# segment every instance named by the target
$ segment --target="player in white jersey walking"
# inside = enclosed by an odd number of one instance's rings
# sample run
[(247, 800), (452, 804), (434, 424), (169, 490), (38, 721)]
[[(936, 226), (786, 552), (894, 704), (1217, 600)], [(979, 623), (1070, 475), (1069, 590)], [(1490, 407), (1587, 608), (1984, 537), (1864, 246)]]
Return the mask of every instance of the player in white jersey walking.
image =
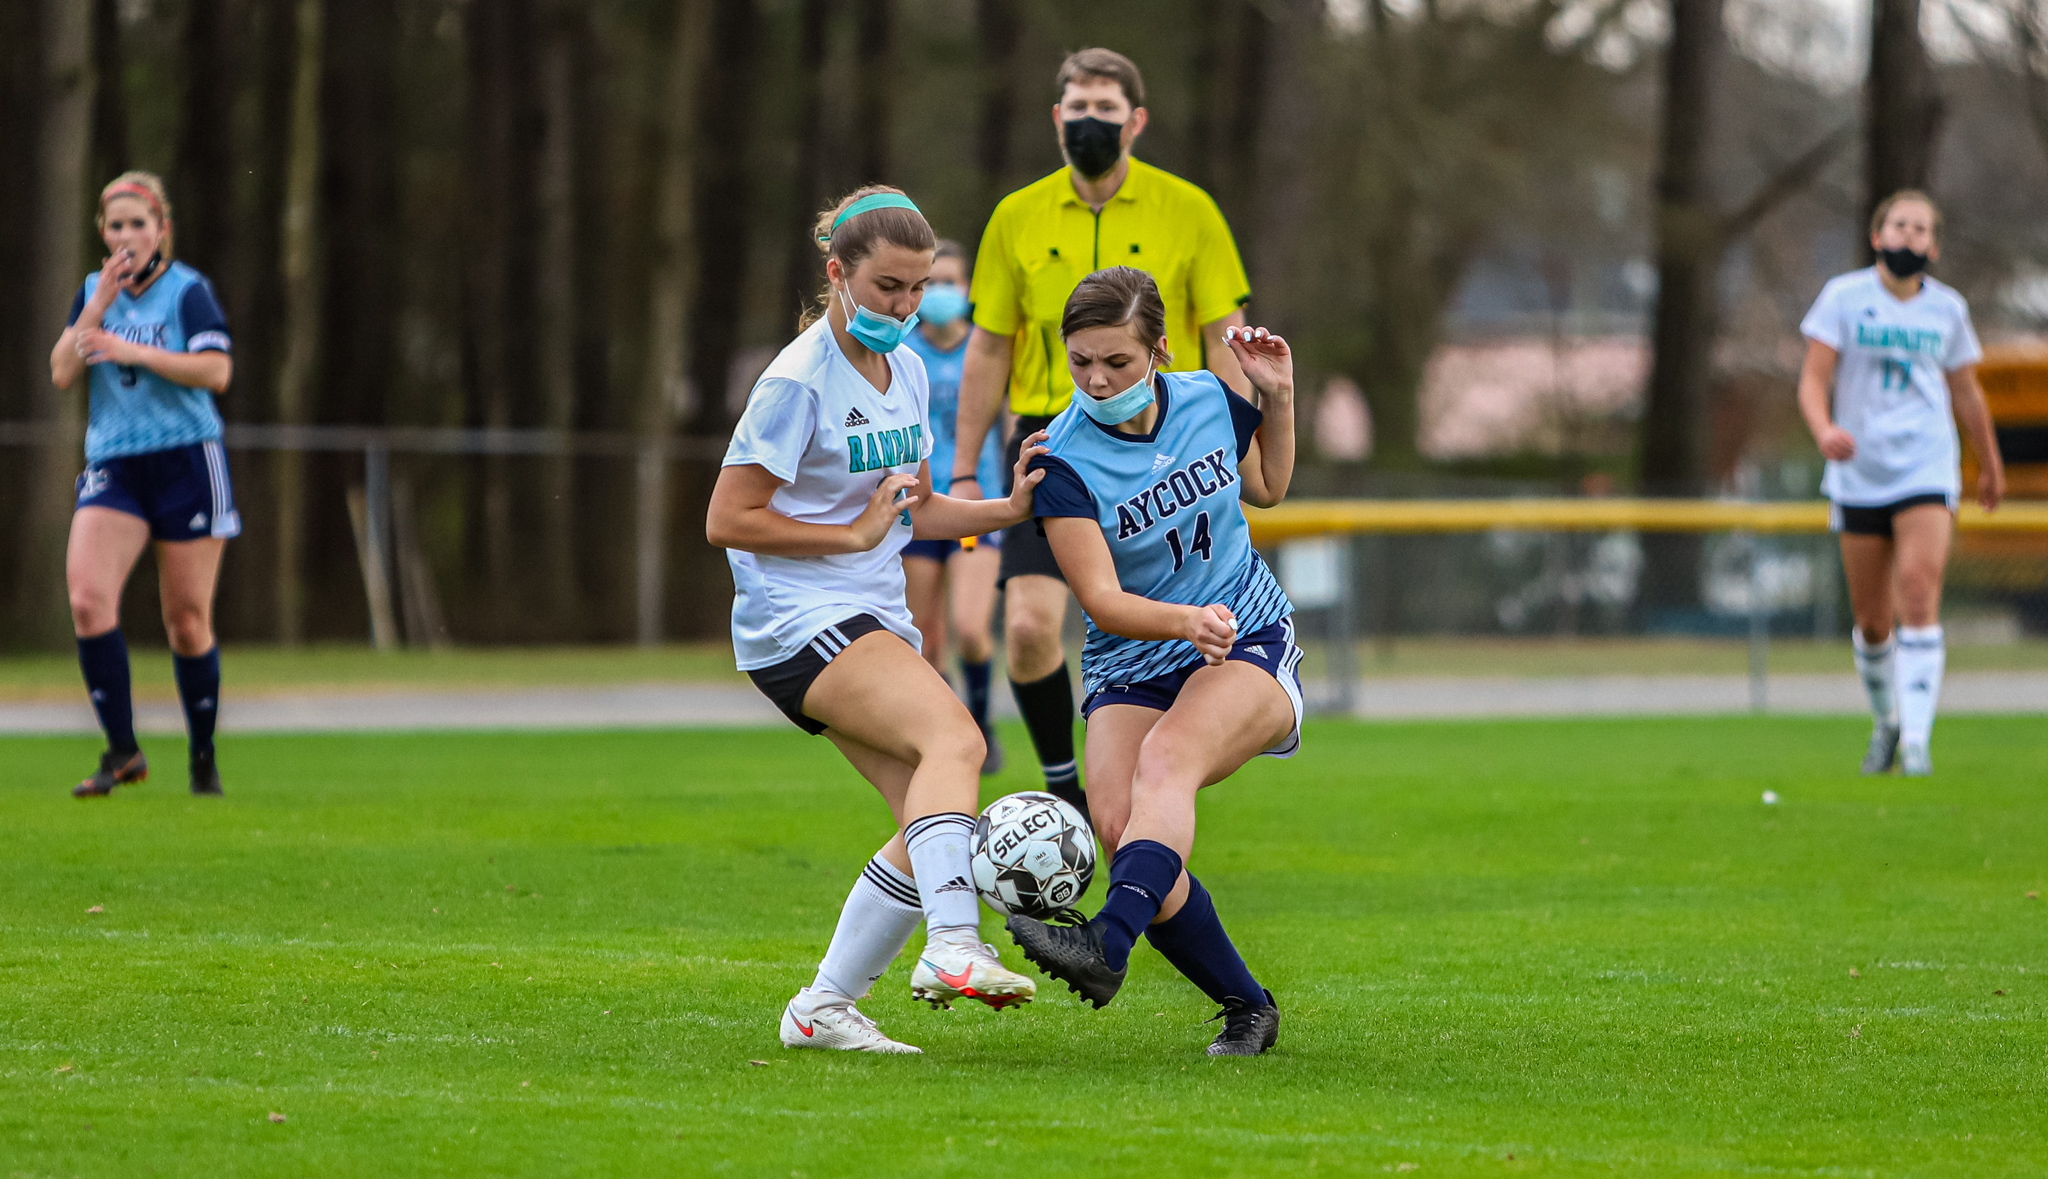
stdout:
[(1874, 713), (1874, 730), (1861, 768), (1866, 775), (1888, 772), (1896, 761), (1909, 777), (1931, 773), (1930, 740), (1946, 657), (1938, 607), (1955, 514), (1961, 498), (1957, 420), (1961, 422), (1982, 465), (1976, 496), (1987, 512), (1996, 508), (2004, 492), (2004, 475), (1993, 426), (1975, 370), (1982, 356), (1965, 301), (1954, 289), (1923, 273), (1940, 256), (1938, 208), (1926, 194), (1907, 189), (1879, 204), (1870, 227), (1876, 265), (1837, 277), (1827, 284), (1800, 326), (1809, 343), (1798, 390), (1799, 407), (1827, 463), (1822, 484), (1840, 543), (1855, 621), (1854, 653)]
[(1014, 916), (1007, 927), (1032, 960), (1099, 1008), (1112, 1000), (1126, 976), (1130, 951), (1141, 935), (1223, 1009), (1224, 1028), (1207, 1050), (1212, 1055), (1256, 1055), (1274, 1046), (1280, 1021), (1277, 1006), (1232, 944), (1203, 885), (1183, 868), (1195, 841), (1197, 791), (1224, 780), (1260, 753), (1289, 758), (1297, 749), (1302, 708), (1290, 602), (1252, 545), (1240, 500), (1270, 507), (1286, 494), (1294, 461), (1291, 353), (1284, 341), (1260, 328), (1227, 330), (1225, 340), (1262, 402), (1255, 408), (1207, 371), (1166, 373), (1165, 310), (1155, 280), (1133, 267), (1115, 267), (1088, 275), (1067, 300), (1060, 330), (1077, 394), (1051, 426), (1034, 510), (1089, 623), (1083, 659), (1089, 803), (1098, 836), (1112, 854), (1109, 889), (1100, 913), (1084, 924), (1060, 926)]
[(899, 1053), (920, 1051), (884, 1035), (856, 1008), (923, 918), (928, 940), (911, 975), (913, 995), (941, 1006), (965, 996), (999, 1009), (1034, 997), (1033, 980), (1008, 969), (980, 939), (969, 851), (985, 745), (970, 714), (919, 651), (920, 638), (906, 607), (900, 554), (911, 538), (956, 539), (988, 533), (1029, 518), (1035, 483), (1022, 468), (1042, 447), (1028, 446), (1007, 499), (968, 502), (931, 492), (928, 396), (923, 364), (901, 341), (914, 326), (937, 240), (924, 217), (900, 190), (873, 185), (849, 195), (820, 217), (816, 237), (827, 256), (822, 312), (776, 357), (756, 384), (732, 438), (707, 514), (707, 538), (727, 550), (736, 585), (732, 632), (739, 667), (799, 728), (826, 736), (882, 795), (900, 829), (862, 870), (815, 979), (784, 1008), (780, 1036), (785, 1045)]
[(219, 304), (205, 276), (172, 258), (173, 224), (163, 185), (152, 173), (130, 172), (115, 178), (100, 194), (99, 230), (110, 254), (98, 273), (86, 278), (50, 359), (53, 384), (66, 390), (84, 376), (90, 388), (90, 413), (66, 559), (66, 574), (81, 669), (108, 743), (95, 773), (73, 788), (76, 798), (105, 797), (119, 785), (144, 781), (149, 767), (134, 735), (128, 654), (118, 615), (123, 587), (144, 549), (155, 541), (163, 615), (188, 726), (189, 786), (194, 795), (222, 794), (213, 740), (222, 672), (212, 622), (213, 599), (225, 543), (241, 531), (222, 444), (223, 424), (214, 400), (232, 378), (231, 339)]

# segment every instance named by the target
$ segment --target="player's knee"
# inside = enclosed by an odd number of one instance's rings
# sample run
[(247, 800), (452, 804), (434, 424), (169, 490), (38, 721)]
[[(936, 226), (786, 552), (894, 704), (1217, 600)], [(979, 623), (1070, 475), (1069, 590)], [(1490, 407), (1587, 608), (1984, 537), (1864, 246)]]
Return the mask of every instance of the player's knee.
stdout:
[(920, 768), (933, 764), (954, 768), (964, 766), (971, 767), (978, 781), (979, 770), (986, 756), (986, 744), (978, 728), (967, 718), (963, 709), (960, 724), (946, 724), (921, 742), (918, 751)]
[(993, 652), (992, 638), (986, 630), (970, 631), (963, 628), (956, 628), (955, 641), (960, 658), (966, 663), (986, 663), (991, 659)]
[(1184, 743), (1174, 740), (1171, 734), (1162, 734), (1155, 728), (1142, 744), (1134, 773), (1132, 791), (1134, 799), (1142, 797), (1155, 797), (1163, 793), (1185, 793), (1199, 785), (1200, 768), (1185, 749)]
[(210, 621), (203, 609), (191, 606), (167, 606), (164, 611), (164, 620), (169, 642), (174, 651), (183, 655), (202, 654), (212, 646)]

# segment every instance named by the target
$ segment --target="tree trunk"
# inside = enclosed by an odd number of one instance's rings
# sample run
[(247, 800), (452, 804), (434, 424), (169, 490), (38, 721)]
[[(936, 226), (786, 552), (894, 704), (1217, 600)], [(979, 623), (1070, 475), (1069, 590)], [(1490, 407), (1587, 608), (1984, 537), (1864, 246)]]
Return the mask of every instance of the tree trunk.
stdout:
[(1721, 0), (1673, 0), (1671, 38), (1666, 50), (1664, 104), (1656, 189), (1659, 284), (1653, 331), (1654, 358), (1642, 431), (1641, 483), (1649, 494), (1687, 496), (1703, 493), (1706, 479), (1705, 398), (1717, 321), (1714, 283), (1720, 257), (1719, 213), (1711, 197), (1708, 179), (1708, 140), (1713, 94), (1725, 40)]
[[(398, 171), (401, 158), (391, 143), (398, 120), (396, 56), (401, 39), (396, 0), (324, 0), (321, 84), (320, 230), (324, 230), (321, 362), (315, 371), (311, 420), (328, 424), (383, 425), (397, 378), (397, 312), (403, 301)], [(352, 528), (345, 511), (345, 490), (361, 467), (352, 457), (312, 458), (307, 500), (310, 618), (329, 620), (330, 633), (367, 634), (368, 622)]]
[(186, 81), (175, 169), (176, 235), (175, 244), (178, 256), (219, 284), (226, 276), (235, 216), (234, 118), (235, 74), (226, 0), (189, 0), (183, 41)]
[[(284, 424), (305, 423), (320, 345), (322, 279), (318, 211), (321, 152), (320, 96), (322, 92), (323, 16), (321, 0), (286, 0), (273, 15), (281, 19), (292, 6), (295, 66), (289, 105), (289, 151), (280, 226), (283, 306), (283, 357), (276, 376), (275, 421)], [(306, 467), (304, 452), (286, 450), (276, 453), (277, 518), (275, 600), (278, 642), (291, 647), (305, 641)]]
[[(982, 182), (984, 206), (974, 224), (985, 224), (986, 214), (1005, 193), (1009, 167), (1011, 130), (1015, 118), (1017, 89), (1016, 78), (1022, 23), (1017, 0), (977, 0), (975, 27), (982, 89), (976, 140), (976, 161)], [(970, 250), (978, 249), (978, 240), (966, 243)]]
[[(578, 250), (576, 136), (578, 126), (577, 43), (586, 13), (576, 0), (557, 0), (547, 19), (541, 47), (538, 83), (543, 120), (538, 177), (540, 236), (537, 264), (538, 368), (544, 427), (565, 432), (574, 426), (577, 397), (576, 362), (578, 303), (576, 296), (576, 255)], [(575, 503), (574, 459), (565, 455), (546, 459), (541, 510), (545, 600), (549, 612), (566, 638), (578, 622), (573, 529)]]
[[(1865, 224), (1880, 200), (1902, 189), (1924, 189), (1929, 185), (1934, 139), (1942, 108), (1932, 68), (1920, 31), (1920, 0), (1872, 0), (1871, 55), (1865, 90), (1866, 172)], [(1873, 258), (1867, 238), (1862, 233), (1861, 257), (1867, 262)]]
[(96, 77), (101, 81), (96, 87), (93, 105), (93, 144), (89, 183), (103, 183), (131, 168), (130, 124), (124, 83), (125, 65), (117, 0), (93, 0), (93, 50)]
[(856, 0), (858, 25), (856, 60), (856, 128), (860, 171), (858, 184), (890, 183), (894, 174), (892, 143), (894, 105), (893, 94), (897, 81), (893, 0)]
[(701, 267), (692, 300), (690, 370), (695, 402), (688, 432), (702, 436), (722, 436), (729, 428), (728, 383), (743, 324), (744, 289), (749, 268), (753, 188), (749, 169), (756, 104), (732, 98), (745, 92), (758, 67), (761, 31), (755, 0), (707, 0), (711, 10), (708, 55), (700, 76), (697, 109), (697, 150), (692, 152), (696, 191), (693, 213)]
[(39, 453), (17, 563), (17, 581), (7, 633), (11, 642), (28, 645), (60, 642), (66, 633), (63, 549), (73, 498), (73, 478), (79, 467), (80, 408), (87, 398), (83, 380), (69, 390), (57, 390), (50, 381), (47, 352), (64, 330), (69, 309), (84, 272), (82, 221), (91, 205), (85, 176), (95, 81), (91, 61), (91, 8), (74, 0), (44, 0), (40, 6), (41, 86), (36, 180), (34, 306), (30, 308), (26, 373), (30, 418), (55, 425), (54, 437)]
[(784, 280), (793, 323), (816, 296), (821, 254), (813, 240), (813, 225), (820, 203), (826, 139), (823, 115), (823, 71), (828, 50), (830, 26), (835, 7), (834, 0), (803, 0), (799, 13), (798, 62), (790, 83), (794, 91), (796, 155), (790, 186), (793, 203)]

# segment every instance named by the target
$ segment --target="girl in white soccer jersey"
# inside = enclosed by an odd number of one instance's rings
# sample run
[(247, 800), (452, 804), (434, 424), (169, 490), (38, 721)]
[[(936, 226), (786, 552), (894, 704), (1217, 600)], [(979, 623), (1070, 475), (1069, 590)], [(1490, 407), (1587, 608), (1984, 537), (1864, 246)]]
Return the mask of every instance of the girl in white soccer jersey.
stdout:
[(927, 379), (916, 353), (898, 346), (913, 327), (937, 241), (917, 207), (897, 189), (875, 186), (854, 192), (820, 217), (817, 237), (827, 256), (823, 313), (777, 356), (755, 386), (732, 439), (707, 513), (708, 540), (727, 549), (736, 586), (732, 632), (738, 665), (799, 728), (826, 736), (884, 797), (900, 830), (868, 863), (852, 891), (816, 978), (784, 1008), (780, 1036), (786, 1045), (914, 1054), (918, 1049), (887, 1037), (855, 1007), (924, 919), (928, 938), (911, 976), (913, 996), (942, 1006), (965, 996), (998, 1009), (1033, 998), (1034, 981), (1008, 969), (980, 939), (969, 848), (985, 746), (970, 714), (919, 651), (920, 638), (905, 604), (901, 551), (912, 538), (955, 539), (987, 533), (1028, 518), (1036, 477), (1019, 472), (1009, 499), (970, 502), (932, 493)]
[(1821, 487), (1831, 502), (1831, 525), (1838, 532), (1856, 626), (1853, 641), (1856, 665), (1867, 689), (1876, 723), (1861, 769), (1867, 774), (1885, 773), (1897, 761), (1907, 776), (1931, 773), (1929, 745), (1946, 657), (1938, 614), (1942, 580), (1961, 491), (1956, 421), (1960, 419), (1982, 464), (1976, 497), (1987, 511), (1995, 509), (2004, 492), (2004, 475), (1990, 416), (1975, 372), (1982, 355), (1963, 298), (1923, 271), (1939, 254), (1940, 212), (1924, 193), (1903, 190), (1878, 205), (1870, 233), (1878, 264), (1830, 280), (1801, 325), (1809, 344), (1798, 391), (1801, 411), (1827, 463)]
[(1223, 1028), (1207, 1051), (1212, 1055), (1257, 1055), (1275, 1044), (1279, 1017), (1271, 993), (1256, 981), (1226, 934), (1205, 888), (1183, 868), (1194, 841), (1197, 791), (1224, 779), (1259, 753), (1288, 758), (1298, 749), (1302, 706), (1291, 604), (1253, 547), (1239, 500), (1270, 507), (1285, 495), (1294, 459), (1291, 353), (1283, 340), (1262, 329), (1230, 329), (1225, 338), (1262, 401), (1256, 409), (1205, 371), (1164, 372), (1165, 308), (1151, 276), (1120, 266), (1083, 279), (1066, 304), (1061, 330), (1078, 395), (1049, 428), (1034, 511), (1088, 619), (1083, 661), (1089, 803), (1097, 835), (1112, 854), (1109, 889), (1101, 912), (1087, 923), (1061, 926), (1013, 916), (1007, 927), (1030, 959), (1099, 1009), (1122, 987), (1134, 941), (1141, 935), (1222, 1008)]
[(88, 376), (90, 401), (85, 454), (67, 552), (66, 573), (81, 669), (108, 743), (95, 772), (72, 790), (76, 797), (108, 796), (117, 785), (144, 781), (149, 769), (134, 734), (128, 653), (118, 619), (122, 589), (142, 551), (155, 540), (164, 617), (189, 733), (190, 791), (203, 796), (222, 793), (213, 743), (221, 667), (212, 625), (212, 602), (225, 541), (241, 531), (220, 439), (224, 427), (213, 397), (227, 387), (232, 371), (227, 324), (207, 278), (172, 258), (172, 219), (161, 181), (149, 173), (128, 172), (107, 185), (100, 197), (99, 229), (110, 254), (98, 273), (87, 277), (51, 356), (52, 380), (64, 390)]

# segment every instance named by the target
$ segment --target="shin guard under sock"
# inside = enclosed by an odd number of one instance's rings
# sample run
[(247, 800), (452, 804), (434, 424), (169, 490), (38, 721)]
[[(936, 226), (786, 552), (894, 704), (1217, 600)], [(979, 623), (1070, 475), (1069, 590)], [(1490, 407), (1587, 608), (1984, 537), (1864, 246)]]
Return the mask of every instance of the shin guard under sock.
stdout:
[(978, 936), (980, 898), (972, 882), (970, 844), (975, 818), (962, 812), (945, 812), (914, 819), (905, 825), (904, 833), (929, 937), (964, 930), (967, 935)]
[(1943, 628), (1935, 625), (1926, 627), (1899, 627), (1896, 632), (1896, 661), (1899, 719), (1902, 744), (1924, 748), (1929, 745), (1945, 668), (1945, 645)]
[(1076, 713), (1072, 685), (1067, 666), (1063, 662), (1056, 671), (1044, 678), (1026, 683), (1010, 680), (1011, 689), (1041, 765), (1047, 791), (1070, 803), (1086, 817), (1085, 795), (1080, 785), (1073, 738), (1073, 724)]
[(844, 904), (833, 936), (799, 1014), (806, 1015), (823, 1001), (858, 1000), (866, 996), (874, 983), (902, 950), (924, 912), (915, 882), (877, 853), (866, 866)]
[(133, 753), (138, 747), (134, 731), (129, 658), (122, 631), (118, 627), (98, 636), (77, 638), (79, 661), (92, 703), (110, 747), (115, 753)]
[(188, 725), (189, 751), (194, 756), (213, 753), (221, 673), (218, 646), (201, 655), (190, 657), (173, 654), (174, 674)]
[(1146, 936), (1163, 957), (1201, 990), (1209, 999), (1220, 1004), (1230, 997), (1253, 1003), (1262, 1002), (1265, 993), (1224, 930), (1209, 894), (1199, 881), (1189, 873), (1189, 894), (1183, 906), (1169, 919), (1148, 926)]
[(1181, 856), (1165, 845), (1152, 840), (1136, 840), (1119, 847), (1112, 860), (1109, 890), (1102, 908), (1091, 921), (1102, 936), (1108, 965), (1113, 971), (1126, 968), (1130, 950), (1157, 914), (1182, 872)]

